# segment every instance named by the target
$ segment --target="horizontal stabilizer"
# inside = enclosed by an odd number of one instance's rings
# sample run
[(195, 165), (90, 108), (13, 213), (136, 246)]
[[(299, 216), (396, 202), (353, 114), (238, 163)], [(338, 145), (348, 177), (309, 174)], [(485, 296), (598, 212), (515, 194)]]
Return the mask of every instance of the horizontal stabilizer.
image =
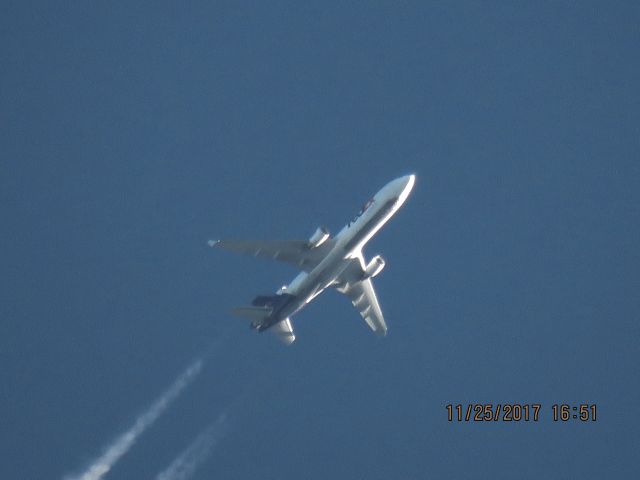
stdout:
[(231, 313), (235, 315), (244, 317), (256, 322), (259, 323), (265, 319), (271, 314), (272, 310), (271, 308), (260, 306), (244, 306), (232, 309)]
[(289, 318), (285, 318), (285, 319), (274, 325), (271, 329), (284, 344), (288, 345), (292, 344), (295, 340), (295, 336), (291, 322)]

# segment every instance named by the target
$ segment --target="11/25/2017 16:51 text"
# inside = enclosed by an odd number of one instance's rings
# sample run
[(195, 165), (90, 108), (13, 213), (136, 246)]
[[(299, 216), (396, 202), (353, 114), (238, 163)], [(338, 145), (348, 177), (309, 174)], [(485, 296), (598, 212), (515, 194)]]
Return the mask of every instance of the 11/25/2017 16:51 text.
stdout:
[[(457, 421), (461, 422), (500, 421), (509, 422), (516, 421), (535, 422), (539, 421), (542, 405), (538, 403), (525, 404), (511, 403), (513, 404), (470, 403), (466, 405), (458, 404), (449, 404), (445, 406), (447, 413), (447, 418), (449, 422)], [(551, 408), (553, 422), (575, 420), (583, 422), (591, 421), (595, 422), (597, 417), (597, 409), (595, 404), (584, 403), (575, 405), (566, 404), (553, 404)]]

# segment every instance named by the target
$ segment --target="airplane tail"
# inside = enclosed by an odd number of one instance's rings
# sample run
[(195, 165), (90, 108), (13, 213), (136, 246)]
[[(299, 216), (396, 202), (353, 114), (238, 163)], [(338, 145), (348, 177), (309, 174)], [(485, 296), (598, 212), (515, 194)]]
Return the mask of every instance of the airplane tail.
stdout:
[(281, 342), (282, 342), (286, 345), (292, 344), (295, 340), (295, 336), (291, 322), (289, 318), (286, 318), (273, 326), (271, 330), (274, 332)]
[[(232, 310), (233, 314), (251, 319), (251, 328), (261, 330), (261, 326), (265, 320), (267, 320), (273, 311), (272, 308), (265, 306), (252, 306), (248, 306), (238, 307)], [(285, 318), (272, 326), (268, 327), (279, 339), (281, 341), (287, 345), (289, 345), (295, 341), (295, 336), (291, 322), (289, 318)]]
[(251, 305), (258, 307), (267, 307), (273, 309), (280, 305), (287, 300), (290, 295), (282, 293), (284, 294), (263, 295), (259, 295), (254, 298)]
[(252, 327), (256, 328), (265, 320), (269, 317), (272, 312), (271, 308), (264, 306), (243, 306), (232, 309), (232, 314), (243, 317), (248, 318), (253, 321), (251, 322)]
[(259, 295), (253, 299), (251, 306), (246, 306), (238, 307), (232, 310), (232, 313), (236, 315), (245, 317), (252, 320), (252, 327), (256, 328), (273, 313), (274, 310), (285, 302), (289, 296), (285, 294), (277, 294), (273, 295)]

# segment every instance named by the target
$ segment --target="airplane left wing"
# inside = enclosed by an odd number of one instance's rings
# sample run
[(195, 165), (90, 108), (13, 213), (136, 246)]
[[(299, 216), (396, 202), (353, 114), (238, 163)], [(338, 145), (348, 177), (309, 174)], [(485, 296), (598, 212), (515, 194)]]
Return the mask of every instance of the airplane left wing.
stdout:
[(379, 336), (385, 336), (387, 332), (387, 327), (374, 290), (371, 277), (353, 284), (349, 284), (347, 288), (337, 289), (344, 294), (349, 298), (369, 327)]
[(216, 247), (240, 253), (254, 256), (282, 261), (293, 265), (302, 270), (309, 272), (318, 265), (331, 249), (334, 243), (333, 239), (329, 239), (321, 245), (314, 248), (310, 247), (309, 242), (304, 240), (267, 241), (257, 240), (211, 240), (207, 243), (212, 247)]

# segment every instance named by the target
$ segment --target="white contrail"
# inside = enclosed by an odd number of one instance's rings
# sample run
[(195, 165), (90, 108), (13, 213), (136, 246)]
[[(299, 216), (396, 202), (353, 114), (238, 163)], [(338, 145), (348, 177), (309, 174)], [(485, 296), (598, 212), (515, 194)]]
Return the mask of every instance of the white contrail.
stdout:
[(198, 359), (192, 363), (154, 403), (141, 414), (137, 418), (131, 427), (116, 438), (109, 446), (105, 448), (104, 453), (92, 462), (85, 472), (78, 475), (66, 476), (65, 480), (99, 480), (111, 469), (118, 460), (130, 450), (137, 440), (160, 416), (195, 378), (201, 371), (203, 364), (203, 359)]
[(226, 413), (222, 413), (219, 417), (194, 439), (190, 445), (172, 461), (170, 465), (156, 476), (156, 480), (185, 480), (189, 479), (200, 465), (204, 462), (227, 431), (227, 424)]

